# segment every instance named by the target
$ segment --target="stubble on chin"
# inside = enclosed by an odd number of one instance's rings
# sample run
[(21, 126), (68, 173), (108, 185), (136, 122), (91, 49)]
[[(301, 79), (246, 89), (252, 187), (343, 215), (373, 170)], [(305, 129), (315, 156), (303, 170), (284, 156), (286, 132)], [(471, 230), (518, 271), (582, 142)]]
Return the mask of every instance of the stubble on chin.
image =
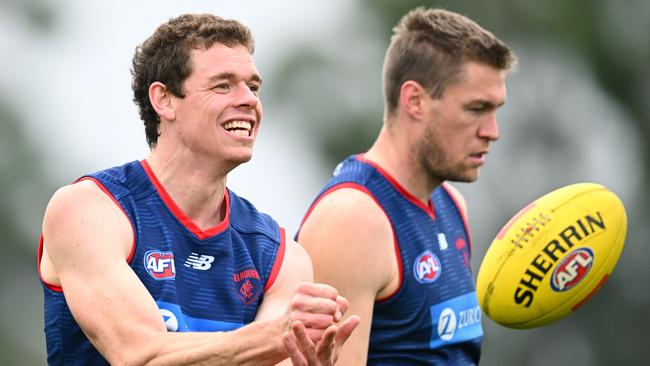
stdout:
[(479, 178), (480, 172), (478, 167), (470, 167), (459, 164), (454, 167), (448, 167), (445, 173), (445, 180), (457, 182), (468, 183), (474, 182)]
[(444, 154), (437, 149), (429, 150), (429, 155), (420, 155), (420, 166), (423, 171), (432, 182), (440, 182), (449, 181), (467, 183), (475, 182), (479, 176), (479, 169), (465, 166), (461, 164), (450, 164), (449, 160), (444, 158)]
[(420, 141), (412, 145), (411, 153), (414, 155), (417, 166), (413, 168), (420, 170), (420, 174), (431, 183), (436, 185), (441, 183), (446, 180), (456, 178), (457, 174), (454, 174), (453, 169), (449, 166), (443, 150), (440, 147), (440, 145), (430, 131), (427, 131)]

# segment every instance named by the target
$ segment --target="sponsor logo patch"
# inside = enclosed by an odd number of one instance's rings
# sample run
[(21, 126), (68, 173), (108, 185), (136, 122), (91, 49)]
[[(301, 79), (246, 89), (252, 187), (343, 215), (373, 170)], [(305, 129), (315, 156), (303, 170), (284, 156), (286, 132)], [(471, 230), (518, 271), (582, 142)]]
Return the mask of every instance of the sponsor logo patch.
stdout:
[(570, 252), (563, 260), (559, 262), (552, 274), (551, 279), (551, 286), (554, 291), (560, 292), (569, 290), (574, 287), (583, 279), (587, 276), (593, 264), (595, 257), (591, 248), (583, 247)]
[(431, 252), (432, 251), (427, 250), (417, 257), (414, 262), (413, 267), (414, 275), (417, 281), (421, 283), (432, 283), (436, 281), (439, 277), (441, 273), (441, 263), (437, 256)]
[(171, 332), (176, 332), (180, 329), (179, 328), (178, 320), (176, 316), (173, 312), (169, 310), (164, 308), (160, 308), (160, 312), (164, 322), (167, 330)]
[(440, 250), (446, 250), (449, 246), (444, 233), (438, 233), (438, 235), (437, 236)]
[[(184, 313), (178, 304), (157, 300), (156, 302), (163, 320), (168, 331), (172, 332), (204, 332), (227, 331), (236, 329), (244, 325), (243, 323), (228, 322), (215, 319), (207, 319), (200, 317), (194, 316), (190, 313)], [(220, 317), (224, 315), (218, 313), (213, 316)]]
[(481, 310), (478, 304), (475, 291), (445, 301), (439, 304), (431, 306), (430, 311), (433, 328), (430, 343), (430, 348), (433, 349), (474, 339), (482, 336), (481, 315)]
[(175, 271), (174, 256), (173, 252), (165, 251), (150, 250), (145, 253), (144, 258), (144, 266), (147, 272), (156, 280), (173, 280), (175, 277)]
[(262, 287), (259, 275), (256, 269), (247, 269), (233, 274), (233, 278), (234, 288), (238, 296), (242, 300), (244, 304), (250, 304), (258, 298), (262, 291)]
[(204, 255), (200, 255), (197, 253), (192, 252), (184, 264), (184, 266), (190, 268), (198, 270), (202, 270), (204, 271), (210, 269), (212, 264), (215, 260), (214, 256)]

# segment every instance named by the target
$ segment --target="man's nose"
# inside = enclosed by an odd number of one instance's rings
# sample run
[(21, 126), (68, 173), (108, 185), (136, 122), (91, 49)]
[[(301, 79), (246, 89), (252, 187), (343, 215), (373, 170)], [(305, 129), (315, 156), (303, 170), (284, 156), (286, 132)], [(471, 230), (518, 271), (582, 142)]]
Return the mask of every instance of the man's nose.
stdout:
[(479, 127), (478, 135), (480, 138), (487, 139), (491, 141), (496, 141), (499, 137), (499, 130), (496, 115), (496, 113), (491, 113), (485, 117)]
[(252, 90), (247, 84), (243, 83), (238, 85), (236, 91), (235, 90), (236, 96), (235, 100), (237, 107), (248, 107), (254, 109), (259, 102), (259, 98), (257, 93)]

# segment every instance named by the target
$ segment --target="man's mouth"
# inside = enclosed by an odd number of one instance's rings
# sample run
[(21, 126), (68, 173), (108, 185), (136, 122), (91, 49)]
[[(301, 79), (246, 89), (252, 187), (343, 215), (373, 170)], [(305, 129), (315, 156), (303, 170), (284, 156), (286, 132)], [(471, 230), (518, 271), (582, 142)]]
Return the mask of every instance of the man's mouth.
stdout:
[(473, 161), (479, 165), (482, 165), (484, 162), (485, 164), (487, 152), (479, 152), (477, 153), (471, 154), (470, 157)]
[(239, 136), (250, 137), (252, 132), (252, 123), (248, 121), (240, 120), (230, 121), (224, 124), (223, 127), (225, 129), (230, 133)]

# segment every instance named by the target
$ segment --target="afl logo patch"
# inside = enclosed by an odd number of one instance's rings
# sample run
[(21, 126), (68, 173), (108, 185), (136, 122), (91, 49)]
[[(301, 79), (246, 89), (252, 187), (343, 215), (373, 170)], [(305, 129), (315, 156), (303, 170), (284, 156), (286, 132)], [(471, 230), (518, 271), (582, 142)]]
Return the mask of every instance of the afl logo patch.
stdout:
[(583, 247), (570, 252), (556, 267), (551, 276), (551, 286), (554, 291), (560, 292), (569, 290), (574, 287), (583, 279), (587, 276), (593, 264), (595, 257), (591, 248)]
[(437, 256), (430, 251), (427, 250), (417, 257), (414, 263), (413, 268), (415, 277), (418, 282), (423, 283), (432, 283), (438, 279), (441, 273), (441, 263)]
[(173, 252), (165, 251), (167, 252), (152, 250), (146, 252), (144, 256), (144, 266), (147, 272), (156, 280), (171, 280), (175, 278), (175, 269)]

